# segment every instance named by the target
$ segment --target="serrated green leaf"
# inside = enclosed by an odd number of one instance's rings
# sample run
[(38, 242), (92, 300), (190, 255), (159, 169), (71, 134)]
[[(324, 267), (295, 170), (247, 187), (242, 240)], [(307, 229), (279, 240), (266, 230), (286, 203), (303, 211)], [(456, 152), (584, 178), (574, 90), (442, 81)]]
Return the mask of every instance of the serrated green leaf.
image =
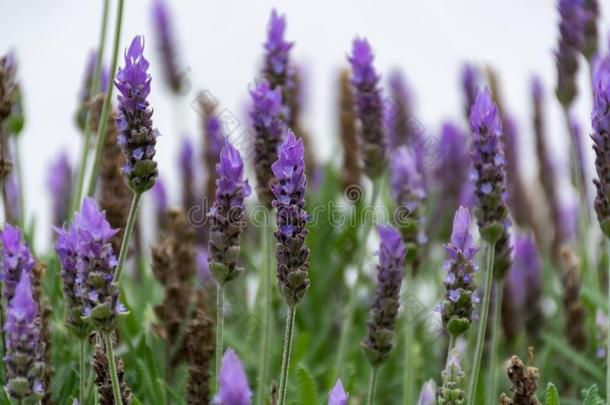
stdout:
[(559, 399), (559, 395), (557, 389), (554, 385), (553, 383), (549, 382), (546, 389), (545, 398), (545, 405), (558, 405), (560, 404)]
[(583, 405), (604, 405), (605, 401), (599, 396), (598, 386), (595, 384), (590, 387), (582, 390), (581, 394), (583, 398)]
[(315, 382), (309, 371), (304, 367), (300, 367), (298, 371), (298, 378), (300, 397), (301, 399), (300, 404), (305, 405), (315, 405), (319, 403), (318, 398), (317, 387)]

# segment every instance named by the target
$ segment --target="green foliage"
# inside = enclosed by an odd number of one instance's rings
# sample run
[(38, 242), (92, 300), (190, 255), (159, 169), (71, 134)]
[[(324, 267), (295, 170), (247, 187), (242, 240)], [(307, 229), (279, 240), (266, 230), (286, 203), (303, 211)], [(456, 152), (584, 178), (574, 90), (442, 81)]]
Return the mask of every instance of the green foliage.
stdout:
[(597, 385), (593, 384), (591, 387), (582, 390), (581, 394), (583, 401), (583, 405), (604, 405), (605, 403), (602, 397), (600, 397)]
[(557, 389), (553, 383), (549, 382), (546, 389), (545, 396), (545, 405), (560, 405), (559, 396)]

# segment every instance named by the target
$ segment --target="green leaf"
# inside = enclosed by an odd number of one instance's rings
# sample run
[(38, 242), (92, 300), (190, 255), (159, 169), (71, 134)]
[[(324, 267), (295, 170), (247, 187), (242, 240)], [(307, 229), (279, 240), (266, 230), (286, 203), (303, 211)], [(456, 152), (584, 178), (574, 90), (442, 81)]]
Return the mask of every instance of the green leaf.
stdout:
[(599, 396), (598, 388), (596, 384), (595, 384), (590, 387), (582, 390), (581, 394), (583, 398), (583, 405), (604, 405), (605, 401)]
[(560, 404), (559, 399), (559, 395), (557, 389), (554, 385), (553, 383), (549, 382), (547, 386), (546, 392), (545, 395), (545, 405), (558, 405)]
[(303, 366), (301, 366), (298, 371), (298, 379), (300, 395), (301, 400), (299, 404), (306, 405), (314, 405), (318, 404), (317, 386), (313, 378), (308, 370)]
[(555, 336), (546, 333), (542, 335), (542, 339), (548, 344), (554, 348), (555, 350), (574, 363), (581, 369), (600, 381), (605, 379), (605, 374), (603, 370), (593, 364), (590, 359), (575, 350), (563, 340)]

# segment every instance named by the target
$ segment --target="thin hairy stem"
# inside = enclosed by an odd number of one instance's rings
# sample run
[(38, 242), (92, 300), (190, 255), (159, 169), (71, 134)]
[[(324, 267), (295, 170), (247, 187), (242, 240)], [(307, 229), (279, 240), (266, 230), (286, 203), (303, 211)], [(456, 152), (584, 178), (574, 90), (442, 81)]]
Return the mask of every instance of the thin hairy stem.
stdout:
[(86, 345), (85, 347), (86, 342), (84, 338), (80, 338), (79, 341), (79, 404), (85, 404), (86, 380), (85, 372), (86, 350)]
[[(272, 291), (271, 279), (274, 249), (272, 232), (267, 229), (262, 228), (264, 252), (264, 260), (260, 270), (260, 275), (263, 298), (263, 315), (262, 324), (263, 332), (261, 342), (259, 366), (259, 385), (256, 404), (260, 405), (264, 405), (266, 396), (269, 365), (269, 350), (271, 338)], [(270, 211), (266, 211), (266, 223), (270, 216)]]
[(279, 392), (278, 405), (285, 405), (286, 401), (286, 395), (290, 361), (293, 340), (296, 306), (290, 306), (288, 309), (288, 315), (286, 321), (286, 326), (284, 344), (284, 348), (282, 358), (281, 374), (280, 375)]
[(97, 180), (97, 173), (99, 168), (107, 127), (107, 120), (110, 109), (114, 87), (112, 81), (116, 73), (118, 62), (118, 57), (122, 25), (123, 10), (124, 0), (118, 0), (114, 37), (114, 41), (110, 74), (111, 81), (108, 87), (107, 93), (104, 98), (97, 135), (93, 167), (91, 171), (87, 195), (90, 196), (94, 194)]
[(122, 399), (116, 366), (111, 335), (110, 333), (104, 333), (104, 340), (106, 348), (106, 352), (109, 369), (109, 372), (111, 379), (112, 386), (115, 405), (122, 405)]
[(493, 312), (490, 353), (489, 374), (489, 391), (490, 395), (489, 398), (497, 398), (497, 365), (499, 344), (500, 326), (501, 311), (503, 290), (501, 281), (495, 281), (493, 287), (494, 291)]
[(476, 401), (476, 393), (481, 362), (482, 358), (485, 333), (488, 320), (490, 299), (493, 277), (493, 268), (495, 243), (486, 242), (486, 262), (485, 285), (484, 294), (482, 302), (481, 315), (479, 322), (473, 365), (470, 377), (468, 396), (468, 405), (474, 405)]
[(217, 282), (216, 313), (216, 342), (215, 365), (216, 387), (216, 391), (218, 391), (219, 385), (219, 380), (221, 363), (223, 352), (223, 340), (224, 318), (224, 300), (225, 286), (223, 282)]
[(142, 194), (141, 192), (134, 192), (131, 206), (124, 233), (119, 256), (118, 262), (114, 276), (114, 281), (118, 283), (120, 279), (121, 275), (126, 259), (129, 248), (129, 245), (135, 222), (136, 222), (139, 205), (141, 200)]
[(378, 377), (378, 372), (379, 368), (380, 367), (376, 366), (372, 369), (370, 376), (366, 404), (369, 405), (373, 405)]

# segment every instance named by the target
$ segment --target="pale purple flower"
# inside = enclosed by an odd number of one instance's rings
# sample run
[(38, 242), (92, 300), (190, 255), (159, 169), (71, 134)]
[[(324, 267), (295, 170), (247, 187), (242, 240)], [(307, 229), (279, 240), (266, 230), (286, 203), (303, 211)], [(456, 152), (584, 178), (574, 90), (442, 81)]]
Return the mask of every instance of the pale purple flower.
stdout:
[(53, 226), (61, 226), (67, 215), (68, 208), (72, 187), (72, 168), (66, 153), (62, 152), (49, 168), (48, 173), (47, 182), (48, 190), (52, 198)]
[(9, 303), (15, 294), (15, 289), (19, 281), (23, 270), (29, 273), (35, 264), (35, 260), (32, 255), (27, 244), (22, 239), (22, 233), (19, 228), (8, 223), (6, 223), (0, 235), (0, 239), (2, 243), (2, 270), (0, 277), (3, 283), (3, 296)]
[(348, 393), (346, 392), (340, 379), (338, 379), (335, 385), (329, 394), (328, 401), (328, 405), (346, 405), (348, 400)]
[(435, 382), (432, 379), (425, 382), (422, 387), (417, 405), (436, 405), (436, 395), (437, 387)]
[(240, 360), (236, 354), (232, 349), (228, 349), (223, 355), (222, 362), (218, 378), (219, 390), (214, 399), (215, 405), (250, 405), (252, 393), (249, 387), (245, 370)]

